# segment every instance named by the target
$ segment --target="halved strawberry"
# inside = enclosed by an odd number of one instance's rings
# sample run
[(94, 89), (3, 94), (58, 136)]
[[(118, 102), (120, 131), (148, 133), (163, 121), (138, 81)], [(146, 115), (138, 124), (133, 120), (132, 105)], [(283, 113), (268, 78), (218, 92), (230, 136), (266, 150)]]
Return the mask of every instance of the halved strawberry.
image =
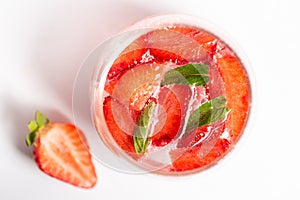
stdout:
[(91, 188), (97, 183), (97, 178), (91, 155), (89, 149), (86, 138), (81, 130), (71, 124), (54, 123), (50, 123), (48, 119), (44, 115), (39, 112), (36, 112), (36, 120), (31, 121), (28, 126), (31, 132), (26, 138), (26, 144), (30, 145), (34, 144), (34, 151), (35, 160), (41, 170), (47, 174), (53, 177), (76, 186), (84, 188)]

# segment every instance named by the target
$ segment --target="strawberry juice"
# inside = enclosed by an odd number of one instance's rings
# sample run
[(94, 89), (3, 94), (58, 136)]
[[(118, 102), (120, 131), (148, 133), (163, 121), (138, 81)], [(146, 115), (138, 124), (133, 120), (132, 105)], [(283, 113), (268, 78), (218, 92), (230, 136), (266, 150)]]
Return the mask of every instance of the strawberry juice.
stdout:
[(251, 97), (251, 90), (247, 72), (243, 62), (237, 53), (221, 38), (212, 31), (192, 22), (196, 21), (188, 17), (155, 17), (137, 23), (126, 31), (141, 29), (145, 30), (129, 42), (112, 60), (106, 67), (107, 69), (99, 83), (94, 90), (93, 109), (95, 126), (102, 140), (111, 151), (144, 170), (162, 174), (174, 175), (198, 172), (214, 164), (231, 150), (239, 139), (246, 125), (250, 109)]

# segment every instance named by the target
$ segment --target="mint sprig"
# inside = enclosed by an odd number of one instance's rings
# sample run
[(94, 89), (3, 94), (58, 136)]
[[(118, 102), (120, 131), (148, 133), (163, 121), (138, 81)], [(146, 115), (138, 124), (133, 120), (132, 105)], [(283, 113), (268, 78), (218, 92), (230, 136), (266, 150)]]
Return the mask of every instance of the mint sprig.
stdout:
[(142, 154), (146, 152), (146, 149), (148, 145), (148, 140), (149, 142), (148, 136), (149, 124), (153, 110), (155, 107), (155, 103), (153, 102), (151, 102), (144, 108), (139, 117), (137, 123), (137, 125), (134, 131), (133, 142), (134, 140), (134, 147), (137, 154)]
[(225, 106), (227, 102), (224, 96), (219, 96), (215, 98), (208, 101), (203, 104), (191, 114), (188, 120), (185, 133), (186, 133), (191, 130), (205, 125), (208, 125), (215, 122), (225, 118), (230, 109)]
[(163, 79), (161, 83), (161, 87), (162, 86), (173, 84), (191, 85), (196, 86), (205, 86), (209, 81), (209, 76), (208, 72), (209, 68), (207, 65), (201, 64), (188, 64), (174, 69), (172, 69), (166, 72)]
[(35, 120), (31, 120), (27, 125), (30, 132), (31, 133), (27, 134), (25, 141), (27, 146), (31, 146), (35, 141), (38, 137), (38, 131), (46, 125), (50, 123), (49, 119), (44, 115), (41, 112), (37, 111), (35, 116)]

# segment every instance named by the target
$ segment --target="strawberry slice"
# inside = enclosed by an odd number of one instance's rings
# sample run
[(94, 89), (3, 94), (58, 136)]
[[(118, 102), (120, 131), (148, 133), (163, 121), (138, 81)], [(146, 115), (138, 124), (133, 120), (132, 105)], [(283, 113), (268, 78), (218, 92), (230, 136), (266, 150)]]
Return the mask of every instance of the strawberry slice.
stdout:
[(27, 146), (34, 144), (34, 149), (33, 151), (36, 163), (43, 172), (55, 178), (71, 184), (78, 187), (87, 188), (92, 188), (97, 183), (97, 178), (91, 155), (89, 149), (86, 138), (81, 130), (71, 124), (54, 123), (50, 123), (48, 119), (44, 115), (37, 111), (36, 116), (36, 120), (31, 121), (28, 126), (31, 131), (31, 133), (27, 135), (26, 142)]
[[(132, 119), (131, 117), (128, 121), (129, 114), (127, 113), (131, 112), (129, 108), (125, 106), (117, 100), (112, 98), (113, 97), (107, 96), (109, 97), (106, 97), (103, 103), (103, 109), (104, 115), (106, 122), (106, 124), (112, 136), (115, 141), (119, 146), (119, 147), (127, 153), (135, 153), (133, 142), (133, 133), (137, 118), (138, 114), (133, 114), (132, 116), (136, 115)], [(116, 117), (116, 116), (114, 112), (114, 110), (121, 114)], [(122, 127), (121, 123), (122, 123), (128, 126), (126, 128)], [(132, 124), (132, 121), (134, 121), (134, 124)]]
[(203, 30), (197, 29), (191, 27), (176, 25), (178, 26), (173, 26), (168, 29), (175, 31), (176, 31), (185, 35), (195, 40), (196, 42), (200, 44), (202, 48), (204, 48), (211, 57), (212, 58), (216, 51), (218, 45), (218, 41), (215, 36)]
[(146, 103), (151, 96), (155, 96), (154, 92), (159, 90), (160, 82), (165, 70), (167, 70), (168, 65), (148, 64), (144, 64), (129, 70), (119, 79), (115, 85), (113, 90), (111, 96), (119, 100), (123, 104), (135, 110), (140, 111), (143, 109)]
[(217, 63), (223, 78), (225, 85), (226, 94), (228, 105), (231, 109), (228, 119), (226, 123), (229, 130), (230, 136), (235, 143), (238, 140), (247, 120), (249, 109), (250, 92), (250, 88), (248, 78), (246, 73), (240, 61), (235, 55), (227, 53), (223, 56), (217, 59), (218, 61)]
[(113, 91), (115, 86), (118, 82), (121, 77), (130, 69), (134, 68), (141, 65), (150, 64), (157, 64), (159, 65), (168, 63), (172, 63), (180, 65), (188, 62), (179, 55), (174, 54), (174, 53), (163, 50), (151, 48), (140, 48), (142, 49), (138, 49), (128, 52), (124, 53), (124, 52), (120, 54), (120, 56), (116, 59), (114, 63), (111, 67), (108, 73), (107, 78), (105, 85), (105, 91), (107, 91), (111, 95)]
[(222, 157), (227, 151), (231, 145), (231, 141), (227, 138), (222, 136), (225, 127), (223, 123), (223, 125), (217, 127), (209, 137), (204, 140), (200, 142), (199, 141), (204, 138), (205, 134), (209, 132), (207, 129), (209, 127), (200, 127), (195, 131), (193, 141), (187, 145), (193, 145), (186, 148), (181, 149), (181, 148), (171, 151), (170, 155), (173, 161), (172, 165), (169, 169), (170, 171), (177, 172), (187, 171), (194, 170), (206, 167)]
[(160, 105), (159, 109), (159, 113), (157, 117), (157, 123), (155, 128), (156, 128), (154, 133), (151, 137), (150, 140), (152, 145), (155, 146), (159, 147), (164, 146), (171, 142), (173, 139), (178, 133), (181, 127), (183, 118), (182, 117), (183, 111), (181, 107), (180, 101), (178, 96), (176, 96), (176, 93), (171, 90), (167, 88), (162, 88), (160, 91), (158, 99), (158, 104)]
[[(202, 143), (198, 145), (192, 147), (186, 150), (185, 151), (181, 156), (173, 161), (172, 165), (169, 169), (169, 171), (176, 172), (188, 172), (186, 171), (192, 172), (189, 170), (199, 170), (204, 167), (207, 167), (216, 161), (222, 158), (228, 150), (230, 148), (231, 144), (228, 139), (218, 139), (215, 145), (211, 148), (209, 153), (204, 156), (198, 156), (202, 154), (204, 148)], [(176, 150), (171, 152), (171, 157), (176, 154)]]
[(151, 48), (158, 49), (172, 53), (181, 57), (189, 62), (197, 62), (205, 60), (207, 56), (205, 49), (201, 48), (198, 42), (192, 39), (188, 36), (178, 31), (175, 31), (171, 29), (156, 29), (145, 34), (140, 37), (130, 44), (124, 51), (131, 51), (137, 49), (137, 47), (142, 48)]
[[(160, 49), (153, 48), (142, 46), (136, 47), (133, 43), (124, 50), (114, 62), (110, 69), (108, 73), (107, 79), (110, 80), (114, 78), (119, 75), (119, 74), (128, 70), (128, 69), (133, 68), (141, 64), (152, 63), (154, 62), (159, 64), (167, 62), (173, 61), (177, 64), (183, 64), (187, 63), (187, 60), (176, 54), (175, 53)], [(130, 46), (134, 46), (137, 48), (130, 51), (127, 50), (132, 47)]]

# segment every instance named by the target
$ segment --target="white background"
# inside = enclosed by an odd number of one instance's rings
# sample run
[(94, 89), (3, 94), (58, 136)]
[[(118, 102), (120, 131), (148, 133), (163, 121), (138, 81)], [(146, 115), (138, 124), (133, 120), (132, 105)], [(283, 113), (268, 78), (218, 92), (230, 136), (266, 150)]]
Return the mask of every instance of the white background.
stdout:
[[(289, 0), (264, 0), (256, 1), (226, 0), (182, 0), (88, 0), (84, 1), (68, 0), (28, 1), (16, 0), (0, 0), (0, 182), (0, 200), (71, 199), (137, 199), (141, 200), (156, 199), (290, 199), (300, 199), (300, 138), (299, 121), (300, 77), (299, 73), (300, 41), (299, 2)], [(25, 146), (24, 138), (27, 133), (27, 122), (34, 117), (34, 113), (37, 108), (56, 121), (72, 121), (72, 87), (78, 69), (90, 51), (108, 37), (120, 31), (133, 22), (152, 14), (179, 13), (190, 14), (208, 19), (224, 30), (239, 43), (247, 55), (252, 65), (255, 89), (254, 99), (255, 109), (252, 126), (245, 134), (235, 150), (217, 166), (197, 175), (181, 178), (169, 178), (150, 175), (130, 175), (116, 172), (95, 162), (99, 179), (96, 187), (91, 190), (80, 189), (56, 180), (39, 171), (32, 158), (31, 149)]]

